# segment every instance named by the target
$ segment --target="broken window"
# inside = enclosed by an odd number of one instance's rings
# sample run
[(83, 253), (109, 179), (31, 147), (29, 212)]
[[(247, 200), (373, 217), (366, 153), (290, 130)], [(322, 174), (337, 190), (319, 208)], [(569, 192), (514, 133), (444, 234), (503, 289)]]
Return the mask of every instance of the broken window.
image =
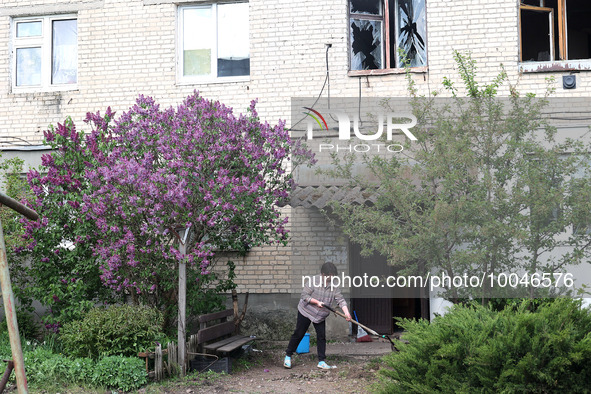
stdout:
[(59, 90), (75, 88), (77, 81), (77, 63), (78, 59), (77, 52), (77, 20), (75, 14), (62, 16), (54, 16), (19, 18), (14, 19), (13, 51), (13, 87), (16, 91)]
[(427, 65), (425, 6), (425, 0), (349, 0), (350, 30), (351, 70), (366, 70), (396, 68), (403, 67), (404, 56), (408, 59), (411, 67), (419, 67)]
[(520, 6), (520, 61), (533, 61), (574, 60), (591, 58), (591, 3), (587, 0), (522, 0)]
[(180, 34), (179, 69), (180, 79), (189, 82), (193, 80), (218, 78), (223, 77), (238, 77), (250, 75), (249, 34), (249, 3), (240, 2), (236, 3), (215, 4), (179, 7), (179, 25)]

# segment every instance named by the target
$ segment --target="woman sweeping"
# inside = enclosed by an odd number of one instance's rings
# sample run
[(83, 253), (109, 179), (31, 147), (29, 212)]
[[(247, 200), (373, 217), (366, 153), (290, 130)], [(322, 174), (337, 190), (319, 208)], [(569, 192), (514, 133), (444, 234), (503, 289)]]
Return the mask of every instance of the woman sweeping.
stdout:
[(317, 336), (318, 367), (324, 369), (336, 368), (336, 366), (330, 366), (325, 362), (326, 354), (325, 319), (331, 313), (323, 305), (332, 306), (332, 302), (336, 301), (339, 307), (342, 309), (347, 321), (351, 321), (351, 316), (348, 310), (347, 304), (338, 287), (333, 287), (331, 283), (331, 278), (338, 275), (337, 269), (333, 263), (327, 262), (321, 266), (321, 274), (311, 278), (305, 286), (302, 292), (298, 307), (298, 313), (296, 327), (286, 350), (286, 356), (284, 362), (284, 367), (291, 368), (291, 357), (308, 329), (310, 324), (313, 323)]

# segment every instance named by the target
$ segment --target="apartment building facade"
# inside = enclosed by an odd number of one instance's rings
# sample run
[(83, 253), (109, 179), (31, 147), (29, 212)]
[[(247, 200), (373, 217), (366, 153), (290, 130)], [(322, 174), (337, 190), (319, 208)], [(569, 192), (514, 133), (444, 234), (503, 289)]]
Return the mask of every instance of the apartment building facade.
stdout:
[[(588, 97), (591, 93), (591, 6), (585, 0), (456, 0), (336, 0), (295, 2), (286, 0), (217, 1), (202, 0), (5, 0), (0, 5), (0, 147), (7, 155), (28, 155), (30, 163), (37, 163), (45, 129), (70, 115), (81, 130), (86, 113), (111, 108), (120, 113), (131, 106), (139, 94), (150, 95), (163, 106), (174, 106), (195, 90), (205, 97), (218, 100), (243, 113), (252, 99), (257, 99), (259, 116), (272, 124), (283, 118), (291, 124), (291, 97), (345, 97), (403, 97), (407, 95), (399, 48), (409, 54), (411, 69), (419, 94), (428, 94), (439, 87), (445, 76), (457, 81), (453, 51), (470, 51), (478, 66), (479, 78), (491, 81), (504, 65), (510, 80), (522, 91), (544, 93), (548, 77), (553, 77), (556, 97)], [(251, 251), (237, 266), (239, 292), (251, 292), (251, 320), (244, 323), (252, 333), (269, 337), (290, 331), (299, 292), (289, 280), (295, 266), (303, 272), (316, 270), (323, 261), (333, 261), (343, 272), (350, 272), (355, 261), (362, 261), (359, 252), (338, 227), (328, 225), (320, 210), (324, 205), (309, 192), (285, 210), (294, 220), (293, 233), (305, 234), (287, 248), (262, 248)], [(421, 316), (415, 301), (408, 299), (402, 302), (392, 301), (381, 306), (376, 315), (392, 312), (400, 316)], [(349, 329), (343, 321), (331, 320), (328, 331), (341, 335)], [(313, 176), (301, 176), (301, 189), (322, 187)], [(391, 314), (386, 322), (372, 322), (391, 332)], [(431, 314), (441, 305), (432, 297)], [(507, 86), (499, 94), (509, 95)]]

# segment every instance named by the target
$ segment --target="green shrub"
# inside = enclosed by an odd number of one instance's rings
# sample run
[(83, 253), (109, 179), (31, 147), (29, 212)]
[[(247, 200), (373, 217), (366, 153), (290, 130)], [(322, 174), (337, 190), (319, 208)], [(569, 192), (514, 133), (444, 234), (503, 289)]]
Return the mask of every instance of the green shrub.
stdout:
[(0, 358), (5, 359), (11, 359), (12, 357), (12, 353), (10, 345), (9, 336), (8, 332), (6, 331), (0, 331)]
[[(0, 360), (5, 359), (12, 359), (12, 350), (10, 344), (10, 339), (8, 331), (0, 330)], [(25, 338), (25, 337), (21, 335), (21, 347), (23, 352), (28, 352), (34, 350), (39, 346), (48, 347), (45, 345), (40, 343), (38, 340)]]
[(73, 358), (75, 359), (66, 358), (68, 367), (65, 379), (67, 382), (80, 384), (84, 384), (88, 385), (92, 380), (94, 373), (95, 369), (95, 365), (94, 360), (87, 358)]
[[(35, 339), (39, 336), (40, 328), (39, 322), (35, 321), (34, 316), (30, 313), (26, 311), (22, 310), (17, 310), (16, 314), (19, 331), (21, 339)], [(7, 331), (7, 323), (5, 317), (0, 324), (0, 331)]]
[(383, 369), (379, 372), (387, 378), (377, 391), (386, 393), (588, 393), (591, 377), (591, 311), (581, 308), (581, 302), (568, 299), (558, 299), (554, 302), (540, 305), (535, 312), (528, 311), (528, 301), (523, 302), (518, 308), (509, 307), (499, 312), (480, 306), (468, 306), (456, 305), (447, 313), (431, 322), (404, 320), (401, 324), (407, 332), (405, 337), (410, 343), (398, 345), (400, 352), (385, 356), (385, 361), (393, 369)]
[(59, 354), (54, 354), (43, 348), (38, 348), (33, 351), (24, 353), (25, 367), (28, 380), (35, 386), (42, 387), (49, 384), (62, 383), (73, 383), (86, 386), (105, 387), (126, 391), (138, 388), (147, 383), (147, 376), (144, 362), (137, 357), (130, 357), (114, 356), (103, 358), (96, 362), (89, 358), (69, 358)]
[(95, 308), (88, 312), (83, 319), (65, 324), (60, 331), (60, 336), (64, 353), (72, 357), (85, 357), (96, 358), (115, 355), (133, 356), (149, 347), (153, 347), (153, 340), (162, 332), (163, 316), (159, 311), (141, 306), (121, 305), (108, 308)]
[[(527, 299), (523, 298), (492, 298), (488, 300), (488, 304), (490, 308), (496, 311), (500, 311), (508, 307), (515, 309), (515, 310)], [(536, 311), (540, 307), (554, 302), (558, 298), (536, 298), (528, 301), (528, 309), (531, 311)]]
[(63, 370), (55, 365), (58, 364), (63, 364), (62, 360), (66, 358), (61, 355), (55, 355), (50, 350), (40, 347), (39, 347), (34, 350), (29, 352), (24, 352), (23, 355), (26, 373), (28, 381), (34, 383), (48, 379), (58, 380), (63, 377)]
[(136, 357), (131, 357), (111, 356), (100, 359), (96, 364), (92, 379), (93, 385), (109, 387), (120, 389), (124, 391), (128, 391), (138, 388), (147, 383), (147, 376), (144, 361)]

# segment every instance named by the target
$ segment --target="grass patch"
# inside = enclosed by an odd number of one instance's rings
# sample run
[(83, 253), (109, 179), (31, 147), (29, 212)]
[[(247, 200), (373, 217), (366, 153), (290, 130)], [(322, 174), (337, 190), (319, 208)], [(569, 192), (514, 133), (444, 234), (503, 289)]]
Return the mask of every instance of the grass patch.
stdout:
[[(197, 371), (193, 371), (183, 378), (179, 377), (175, 377), (159, 382), (148, 383), (141, 391), (142, 394), (163, 394), (168, 392), (171, 390), (192, 386), (211, 386), (224, 379), (229, 377), (229, 375), (224, 373), (217, 373), (213, 371), (207, 371), (199, 374)], [(133, 391), (132, 394), (138, 394), (138, 391)]]
[(382, 358), (372, 358), (365, 367), (365, 369), (369, 370), (374, 369), (372, 370), (377, 370), (379, 369), (385, 364)]
[[(164, 394), (179, 389), (192, 386), (199, 386), (204, 387), (211, 386), (230, 376), (224, 373), (218, 373), (211, 371), (204, 372), (200, 374), (196, 371), (191, 371), (185, 378), (177, 377), (170, 378), (159, 382), (152, 382), (139, 389), (134, 390), (127, 392), (130, 394)], [(44, 384), (29, 383), (29, 394), (48, 394), (52, 393), (69, 394), (110, 394), (119, 393), (119, 391), (105, 387), (90, 387), (82, 385), (72, 384), (65, 384), (54, 382), (45, 381)]]
[(232, 362), (232, 372), (241, 372), (249, 370), (254, 367), (259, 367), (263, 365), (262, 361), (259, 359), (249, 355), (250, 356), (238, 358)]

